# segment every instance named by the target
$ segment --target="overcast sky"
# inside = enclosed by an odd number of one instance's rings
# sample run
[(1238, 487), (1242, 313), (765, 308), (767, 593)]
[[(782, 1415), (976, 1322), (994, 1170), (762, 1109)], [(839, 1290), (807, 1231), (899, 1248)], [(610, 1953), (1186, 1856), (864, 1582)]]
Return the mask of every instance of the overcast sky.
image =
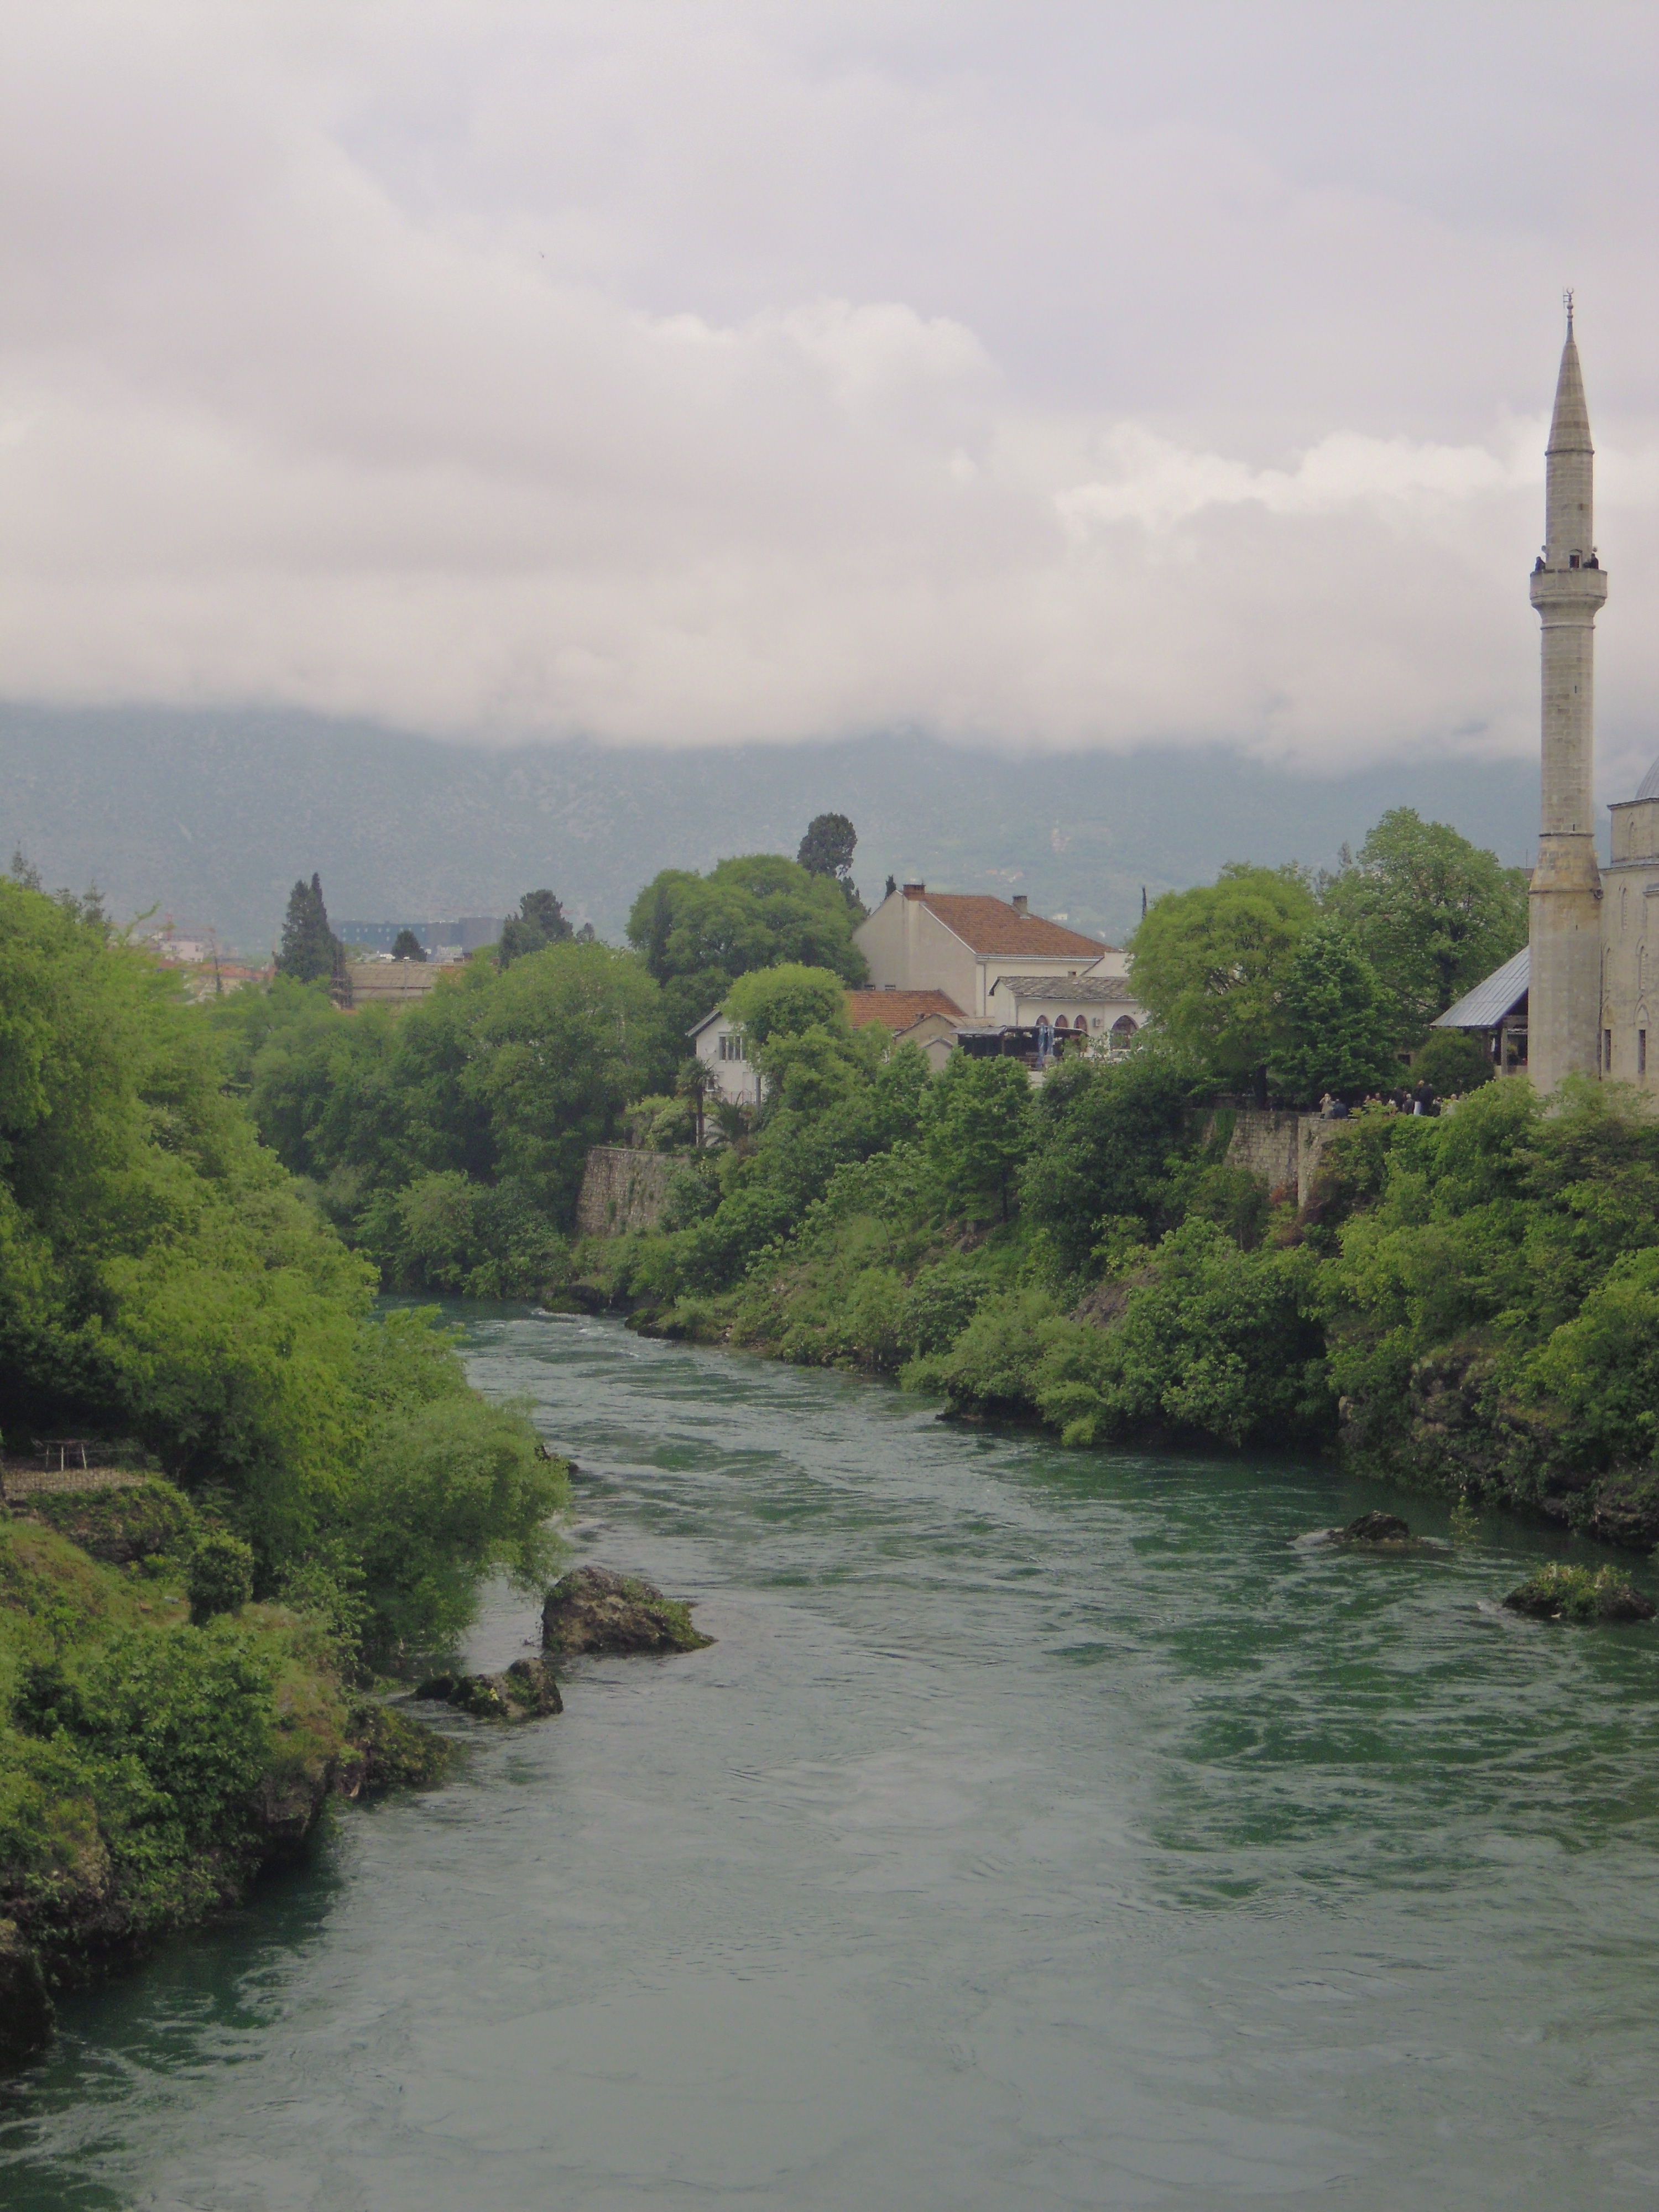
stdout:
[(1613, 585), (1598, 645), (1603, 763), (1614, 776), (1659, 750), (1659, 133), (1654, 126), (1659, 14), (1650, 4), (1045, 4), (394, 0), (101, 6), (55, 0), (4, 9), (0, 41), (0, 694), (35, 700), (296, 704), (470, 739), (562, 733), (683, 743), (920, 728), (1009, 750), (1216, 740), (1333, 769), (1389, 757), (1536, 748), (1536, 631), (1525, 581), (1541, 530), (1541, 447), (1571, 282), (1598, 447), (1598, 538)]

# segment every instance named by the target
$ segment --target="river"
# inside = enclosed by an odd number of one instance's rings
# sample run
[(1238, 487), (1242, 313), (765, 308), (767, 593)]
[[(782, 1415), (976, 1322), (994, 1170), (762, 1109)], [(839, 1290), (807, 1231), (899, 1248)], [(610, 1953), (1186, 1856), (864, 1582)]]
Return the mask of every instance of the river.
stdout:
[[(919, 1401), (856, 1380), (634, 1339), (616, 1324), (468, 1308), (474, 1378), (488, 1391), (533, 1396), (543, 1431), (578, 1459), (579, 1556), (641, 1571), (696, 1603), (714, 1648), (682, 1658), (572, 1665), (562, 1717), (506, 1734), (462, 1723), (472, 1750), (452, 1787), (343, 1812), (313, 1865), (131, 1978), (71, 2002), (55, 2052), (0, 2098), (0, 2199), (10, 2212), (133, 2207), (256, 2212), (611, 2212), (684, 2204), (775, 2212), (1311, 2206), (1368, 2212), (1652, 2204), (1659, 2194), (1659, 1645), (1651, 1629), (1577, 1631), (1516, 1621), (1492, 1601), (1559, 1542), (1495, 1522), (1470, 1550), (1371, 1558), (1295, 1547), (1298, 1533), (1397, 1498), (1298, 1462), (1064, 1452), (1042, 1439), (947, 1427)], [(474, 1663), (501, 1665), (535, 1632), (534, 1607), (500, 1590), (478, 1625)], [(1406, 1501), (1415, 1523), (1444, 1533), (1432, 1506)]]

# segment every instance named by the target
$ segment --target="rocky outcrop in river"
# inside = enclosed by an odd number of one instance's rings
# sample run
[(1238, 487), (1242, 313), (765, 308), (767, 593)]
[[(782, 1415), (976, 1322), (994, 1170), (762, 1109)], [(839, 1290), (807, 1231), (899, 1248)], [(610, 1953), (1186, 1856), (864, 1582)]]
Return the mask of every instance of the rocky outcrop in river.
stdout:
[(542, 1613), (544, 1649), (563, 1655), (615, 1653), (625, 1654), (684, 1652), (708, 1646), (714, 1640), (693, 1628), (688, 1603), (670, 1600), (648, 1582), (596, 1566), (584, 1566), (564, 1577), (548, 1594)]
[(1555, 1563), (1542, 1568), (1504, 1598), (1504, 1607), (1528, 1618), (1585, 1624), (1642, 1622), (1656, 1618), (1656, 1605), (1646, 1595), (1606, 1567), (1595, 1573), (1583, 1566)]
[(501, 1674), (431, 1676), (419, 1684), (414, 1694), (417, 1698), (445, 1703), (478, 1719), (518, 1722), (562, 1713), (562, 1698), (551, 1667), (544, 1659), (520, 1659)]

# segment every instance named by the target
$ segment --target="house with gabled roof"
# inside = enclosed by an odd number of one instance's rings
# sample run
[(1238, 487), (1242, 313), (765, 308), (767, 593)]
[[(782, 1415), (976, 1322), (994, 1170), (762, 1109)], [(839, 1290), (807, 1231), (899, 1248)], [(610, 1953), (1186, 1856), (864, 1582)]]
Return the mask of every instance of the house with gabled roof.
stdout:
[(957, 1034), (964, 1019), (963, 1010), (945, 993), (936, 989), (905, 990), (890, 987), (847, 992), (848, 1018), (855, 1030), (878, 1022), (892, 1035), (895, 1043), (912, 1043), (921, 1050), (933, 1073), (939, 1073), (956, 1044)]
[(1008, 901), (991, 896), (933, 893), (919, 881), (895, 889), (858, 928), (854, 938), (868, 965), (872, 985), (879, 989), (942, 991), (973, 1021), (996, 1021), (1003, 1010), (992, 995), (1002, 976), (1068, 981), (1087, 975), (1123, 977), (1128, 963), (1121, 951), (1059, 923), (1032, 914), (1024, 896)]

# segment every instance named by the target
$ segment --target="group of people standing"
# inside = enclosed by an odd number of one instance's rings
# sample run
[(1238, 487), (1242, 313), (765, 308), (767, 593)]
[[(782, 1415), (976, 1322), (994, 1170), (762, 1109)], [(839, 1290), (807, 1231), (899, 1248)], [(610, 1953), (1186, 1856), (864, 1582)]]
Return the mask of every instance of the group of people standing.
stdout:
[[(1436, 1092), (1425, 1079), (1420, 1079), (1414, 1087), (1398, 1086), (1386, 1093), (1372, 1093), (1364, 1100), (1361, 1110), (1384, 1110), (1431, 1117), (1439, 1115), (1439, 1103)], [(1320, 1114), (1326, 1119), (1337, 1120), (1350, 1118), (1352, 1110), (1346, 1100), (1328, 1092), (1320, 1100)]]

